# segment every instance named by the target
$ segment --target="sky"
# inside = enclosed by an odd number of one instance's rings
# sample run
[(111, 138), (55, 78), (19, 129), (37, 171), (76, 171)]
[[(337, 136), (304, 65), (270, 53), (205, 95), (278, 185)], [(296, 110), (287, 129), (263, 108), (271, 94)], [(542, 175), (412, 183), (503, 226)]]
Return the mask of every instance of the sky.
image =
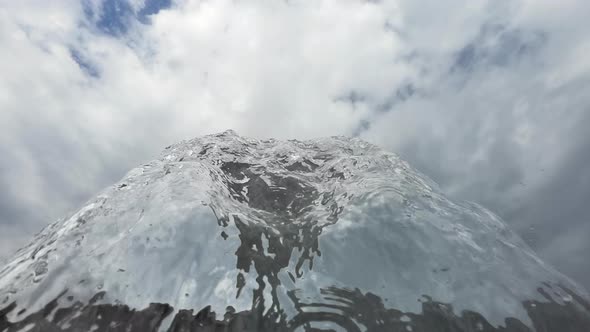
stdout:
[(499, 215), (546, 261), (590, 289), (590, 165), (590, 36), (586, 13), (590, 12), (590, 2), (581, 0), (284, 0), (59, 0), (0, 0), (0, 258), (6, 259), (46, 224), (68, 215), (102, 189), (120, 179), (129, 169), (155, 158), (165, 146), (183, 140), (232, 128), (243, 136), (303, 139), (336, 135), (356, 136), (395, 152), (432, 179), (451, 197), (479, 202)]

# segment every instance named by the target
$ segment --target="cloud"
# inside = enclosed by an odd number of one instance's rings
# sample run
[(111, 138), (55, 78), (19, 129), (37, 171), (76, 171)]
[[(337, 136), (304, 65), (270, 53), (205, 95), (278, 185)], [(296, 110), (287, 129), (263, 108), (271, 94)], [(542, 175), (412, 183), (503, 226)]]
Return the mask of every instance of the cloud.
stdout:
[[(57, 2), (17, 1), (0, 4), (0, 48), (11, 51), (0, 53), (0, 184), (4, 189), (0, 198), (0, 230), (17, 240), (2, 243), (0, 257), (15, 249), (35, 229), (79, 206), (81, 202), (122, 176), (128, 169), (154, 157), (166, 145), (187, 138), (232, 128), (241, 134), (255, 137), (306, 138), (341, 134), (360, 136), (397, 152), (435, 180), (450, 194), (479, 202), (495, 210), (524, 235), (540, 254), (590, 287), (588, 265), (571, 258), (590, 248), (576, 230), (587, 230), (589, 214), (583, 208), (584, 187), (574, 180), (588, 175), (581, 153), (586, 151), (590, 78), (589, 43), (584, 21), (590, 5), (574, 0), (558, 5), (549, 0), (459, 1), (409, 0), (387, 1), (238, 1), (74, 0)], [(547, 203), (556, 189), (568, 204)]]
[[(431, 176), (448, 192), (460, 198), (478, 201), (501, 215), (545, 258), (586, 285), (590, 286), (590, 270), (582, 257), (590, 248), (590, 243), (578, 234), (587, 234), (590, 214), (584, 207), (588, 194), (585, 180), (590, 174), (585, 158), (590, 137), (588, 133), (590, 97), (587, 93), (590, 74), (582, 51), (589, 42), (579, 29), (582, 21), (576, 12), (587, 6), (573, 3), (563, 8), (550, 8), (548, 3), (533, 4), (522, 2), (499, 17), (488, 17), (473, 28), (474, 33), (462, 42), (464, 46), (448, 53), (448, 57), (437, 56), (435, 60), (448, 59), (437, 68), (436, 63), (428, 66), (432, 71), (433, 81), (415, 85), (418, 92), (406, 101), (395, 105), (386, 112), (375, 114), (361, 135), (397, 151), (412, 164)], [(555, 17), (560, 17), (561, 26), (557, 26)]]

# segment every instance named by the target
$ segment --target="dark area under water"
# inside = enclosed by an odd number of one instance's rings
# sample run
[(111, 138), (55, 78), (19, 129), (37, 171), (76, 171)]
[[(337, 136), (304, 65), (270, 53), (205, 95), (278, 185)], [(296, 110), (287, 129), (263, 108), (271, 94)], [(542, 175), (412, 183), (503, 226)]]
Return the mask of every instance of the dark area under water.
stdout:
[[(323, 297), (331, 303), (301, 303), (295, 291), (288, 293), (298, 312), (291, 320), (279, 310), (265, 310), (263, 303), (258, 303), (252, 310), (237, 312), (230, 305), (223, 315), (218, 315), (208, 306), (194, 314), (193, 310), (180, 310), (175, 313), (167, 332), (269, 331), (336, 331), (441, 332), (500, 332), (530, 332), (534, 331), (516, 318), (506, 318), (504, 326), (495, 328), (480, 313), (465, 310), (459, 314), (455, 313), (451, 305), (435, 301), (427, 297), (422, 302), (422, 312), (417, 314), (387, 308), (381, 298), (371, 293), (363, 294), (359, 289), (322, 288)], [(155, 332), (159, 330), (163, 320), (176, 311), (169, 304), (153, 303), (141, 310), (132, 309), (122, 304), (99, 304), (106, 292), (97, 293), (86, 305), (68, 298), (72, 305), (58, 309), (58, 301), (65, 296), (65, 292), (37, 312), (28, 314), (22, 310), (17, 314), (24, 317), (18, 321), (9, 321), (7, 315), (15, 310), (18, 305), (14, 302), (0, 310), (0, 331), (5, 332), (27, 331), (32, 332), (55, 332), (59, 331), (78, 332), (86, 331), (105, 332)], [(572, 301), (561, 304), (554, 301), (542, 290), (538, 290), (547, 298), (547, 302), (527, 301), (523, 304), (537, 332), (590, 332), (590, 304), (567, 288), (560, 287), (572, 297)], [(317, 323), (324, 323), (322, 328), (317, 327)]]

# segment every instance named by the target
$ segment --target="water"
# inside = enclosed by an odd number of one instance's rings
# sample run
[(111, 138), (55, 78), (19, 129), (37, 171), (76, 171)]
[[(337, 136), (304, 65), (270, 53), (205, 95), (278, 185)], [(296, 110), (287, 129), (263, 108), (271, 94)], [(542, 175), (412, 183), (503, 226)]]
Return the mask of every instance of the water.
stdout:
[(72, 216), (46, 227), (0, 271), (0, 320), (0, 330), (16, 331), (31, 324), (69, 331), (108, 331), (117, 328), (132, 331), (438, 331), (445, 327), (450, 331), (502, 331), (590, 331), (590, 308), (586, 291), (541, 261), (495, 214), (473, 203), (450, 201), (433, 182), (395, 155), (357, 139), (338, 137), (306, 141), (253, 140), (230, 131), (169, 146), (159, 159), (130, 171), (120, 182), (106, 189)]

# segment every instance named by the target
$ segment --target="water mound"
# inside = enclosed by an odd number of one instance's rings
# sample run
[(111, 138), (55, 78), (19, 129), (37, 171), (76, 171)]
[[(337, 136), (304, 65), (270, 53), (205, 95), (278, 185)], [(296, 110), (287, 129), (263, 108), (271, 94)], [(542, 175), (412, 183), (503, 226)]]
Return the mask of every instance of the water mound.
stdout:
[(180, 143), (166, 148), (161, 157), (129, 172), (120, 182), (105, 190), (74, 215), (47, 226), (0, 271), (0, 331), (425, 331), (556, 331), (590, 331), (590, 305), (586, 291), (541, 261), (496, 215), (473, 203), (450, 201), (433, 182), (398, 157), (360, 140), (338, 137), (304, 141), (254, 140), (229, 131)]

